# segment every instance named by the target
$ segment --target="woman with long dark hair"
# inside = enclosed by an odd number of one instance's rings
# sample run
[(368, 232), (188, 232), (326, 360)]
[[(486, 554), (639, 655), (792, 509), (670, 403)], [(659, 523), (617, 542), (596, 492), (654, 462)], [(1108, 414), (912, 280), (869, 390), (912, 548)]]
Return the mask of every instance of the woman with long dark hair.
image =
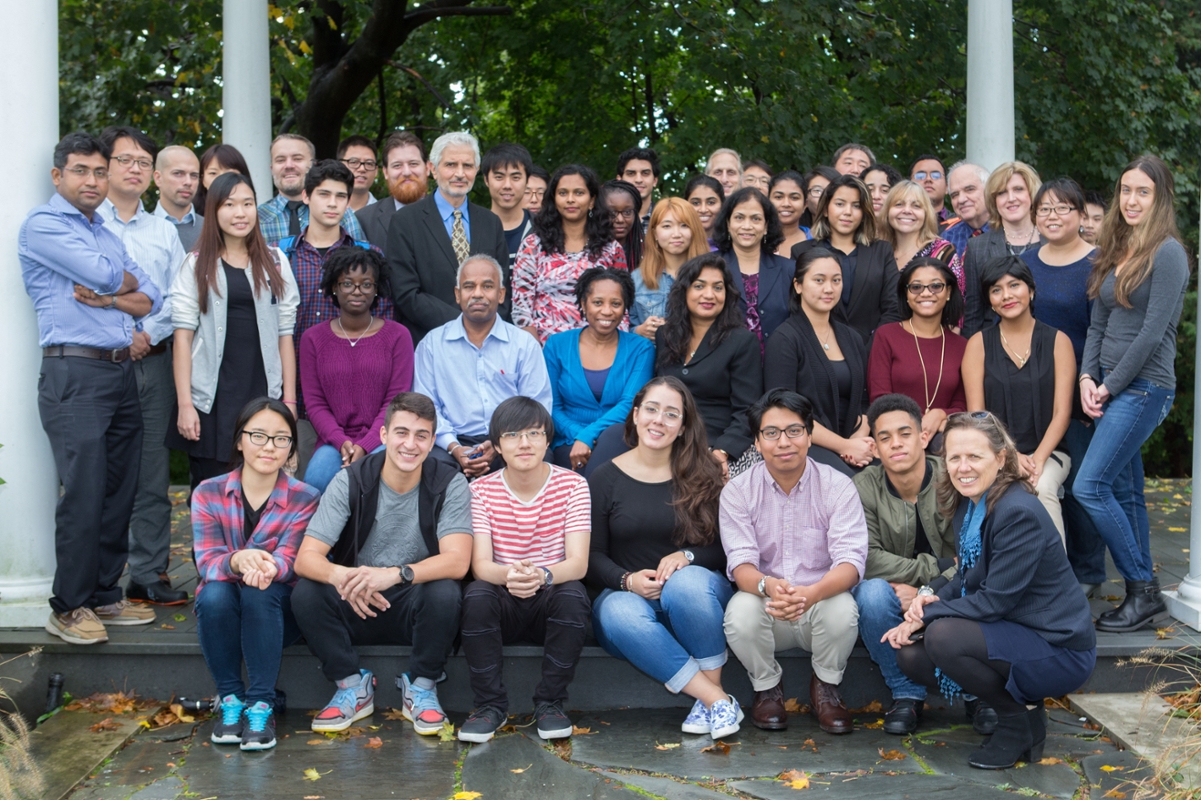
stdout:
[(574, 295), (575, 283), (583, 272), (592, 267), (627, 269), (624, 251), (613, 238), (610, 215), (599, 203), (600, 185), (596, 174), (586, 166), (567, 165), (557, 169), (551, 178), (542, 210), (532, 219), (533, 231), (524, 241), (512, 268), (513, 323), (537, 336), (542, 343), (552, 334), (581, 327), (580, 311)]
[(633, 269), (641, 262), (643, 250), (644, 236), (638, 213), (642, 200), (639, 191), (633, 184), (623, 180), (611, 180), (602, 185), (600, 195), (602, 207), (608, 211), (611, 223), (613, 237), (622, 247), (628, 268)]
[(711, 250), (715, 250), (712, 240), (714, 223), (725, 199), (725, 192), (723, 186), (717, 179), (707, 175), (696, 175), (689, 180), (685, 187), (684, 198), (694, 207), (700, 220)]
[(168, 432), (167, 446), (185, 451), (189, 456), (192, 489), (205, 479), (228, 471), (237, 415), (250, 399), (267, 395), (296, 409), (296, 369), (293, 331), (300, 297), (287, 258), (279, 249), (268, 246), (259, 228), (253, 187), (249, 178), (235, 172), (219, 176), (211, 185), (205, 209), (206, 223), (197, 242), (197, 251), (187, 256), (172, 285), (172, 319), (174, 327), (174, 374), (176, 390), (177, 426)]
[(211, 145), (200, 157), (200, 171), (201, 179), (194, 202), (195, 208), (206, 208), (207, 193), (213, 181), (221, 175), (231, 172), (236, 172), (250, 179), (251, 177), (248, 165), (240, 152), (235, 146), (223, 143)]
[(714, 241), (726, 263), (740, 296), (747, 327), (756, 335), (762, 348), (771, 334), (788, 316), (787, 289), (793, 265), (788, 258), (777, 255), (775, 251), (785, 237), (775, 208), (763, 193), (750, 186), (734, 191), (725, 201), (714, 225)]
[(592, 541), (586, 581), (589, 588), (600, 593), (593, 602), (593, 627), (599, 642), (609, 654), (627, 660), (671, 691), (697, 698), (681, 728), (685, 733), (708, 734), (715, 739), (735, 733), (743, 716), (736, 700), (721, 687), (721, 672), (728, 655), (723, 627), (724, 608), (734, 592), (724, 575), (725, 555), (718, 533), (719, 502), (723, 483), (720, 468), (709, 455), (705, 424), (687, 387), (675, 377), (652, 378), (638, 393), (625, 422), (624, 440), (632, 449), (598, 468), (589, 479), (592, 498)]

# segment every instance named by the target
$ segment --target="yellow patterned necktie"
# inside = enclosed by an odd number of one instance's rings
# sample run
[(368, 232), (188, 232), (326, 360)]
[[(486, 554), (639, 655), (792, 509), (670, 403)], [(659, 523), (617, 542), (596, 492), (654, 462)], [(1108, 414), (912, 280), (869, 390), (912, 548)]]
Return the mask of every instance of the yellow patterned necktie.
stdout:
[(469, 245), (464, 226), (461, 209), (453, 212), (454, 220), (452, 228), (451, 242), (457, 258), (460, 264), (469, 256)]

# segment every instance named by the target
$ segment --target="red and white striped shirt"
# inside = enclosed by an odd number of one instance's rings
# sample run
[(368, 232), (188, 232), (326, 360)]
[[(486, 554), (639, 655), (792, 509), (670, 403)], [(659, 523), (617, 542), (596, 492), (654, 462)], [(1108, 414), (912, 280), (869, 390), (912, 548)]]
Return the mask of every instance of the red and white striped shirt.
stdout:
[(507, 565), (527, 559), (537, 566), (551, 567), (565, 560), (565, 537), (568, 533), (587, 532), (591, 531), (591, 499), (587, 481), (575, 472), (551, 465), (548, 479), (537, 495), (528, 504), (516, 497), (504, 480), (507, 470), (501, 470), (471, 482), (473, 531), (476, 536), (491, 537), (494, 563)]

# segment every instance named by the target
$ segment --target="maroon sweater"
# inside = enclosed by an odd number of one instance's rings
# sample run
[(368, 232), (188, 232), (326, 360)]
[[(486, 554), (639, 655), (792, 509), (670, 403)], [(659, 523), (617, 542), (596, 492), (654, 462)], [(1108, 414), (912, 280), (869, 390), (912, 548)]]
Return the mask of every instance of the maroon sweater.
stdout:
[[(960, 367), (968, 341), (947, 329), (941, 384), (939, 384), (939, 362), (943, 347), (940, 339), (919, 338), (921, 353), (920, 359), (913, 334), (898, 322), (881, 325), (875, 332), (868, 365), (869, 391), (871, 402), (884, 394), (897, 393), (909, 396), (925, 411), (927, 391), (933, 392), (938, 385), (931, 408), (944, 409), (948, 414), (966, 410), (966, 401), (960, 373)], [(922, 368), (923, 358), (925, 365), (925, 377)]]

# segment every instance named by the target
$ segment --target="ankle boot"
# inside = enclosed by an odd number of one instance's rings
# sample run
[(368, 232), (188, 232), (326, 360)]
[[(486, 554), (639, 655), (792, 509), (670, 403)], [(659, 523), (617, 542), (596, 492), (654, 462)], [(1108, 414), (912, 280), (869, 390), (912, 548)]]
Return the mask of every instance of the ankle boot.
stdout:
[(1097, 619), (1096, 629), (1107, 632), (1130, 632), (1160, 621), (1168, 617), (1168, 613), (1160, 592), (1158, 579), (1154, 578), (1150, 581), (1126, 581), (1126, 597), (1118, 608), (1104, 613)]
[(969, 764), (975, 768), (992, 770), (1005, 769), (1013, 766), (1020, 760), (1029, 761), (1041, 759), (1043, 744), (1034, 745), (1028, 713), (1023, 712), (1016, 714), (999, 715), (996, 730), (984, 744), (969, 757)]
[[(1032, 743), (1031, 757), (1036, 761), (1041, 759), (1041, 753), (1046, 737), (1046, 713), (1045, 706), (1040, 702), (1032, 709), (1028, 709), (1026, 714), (1031, 733)], [(1038, 752), (1036, 756), (1034, 750)]]

